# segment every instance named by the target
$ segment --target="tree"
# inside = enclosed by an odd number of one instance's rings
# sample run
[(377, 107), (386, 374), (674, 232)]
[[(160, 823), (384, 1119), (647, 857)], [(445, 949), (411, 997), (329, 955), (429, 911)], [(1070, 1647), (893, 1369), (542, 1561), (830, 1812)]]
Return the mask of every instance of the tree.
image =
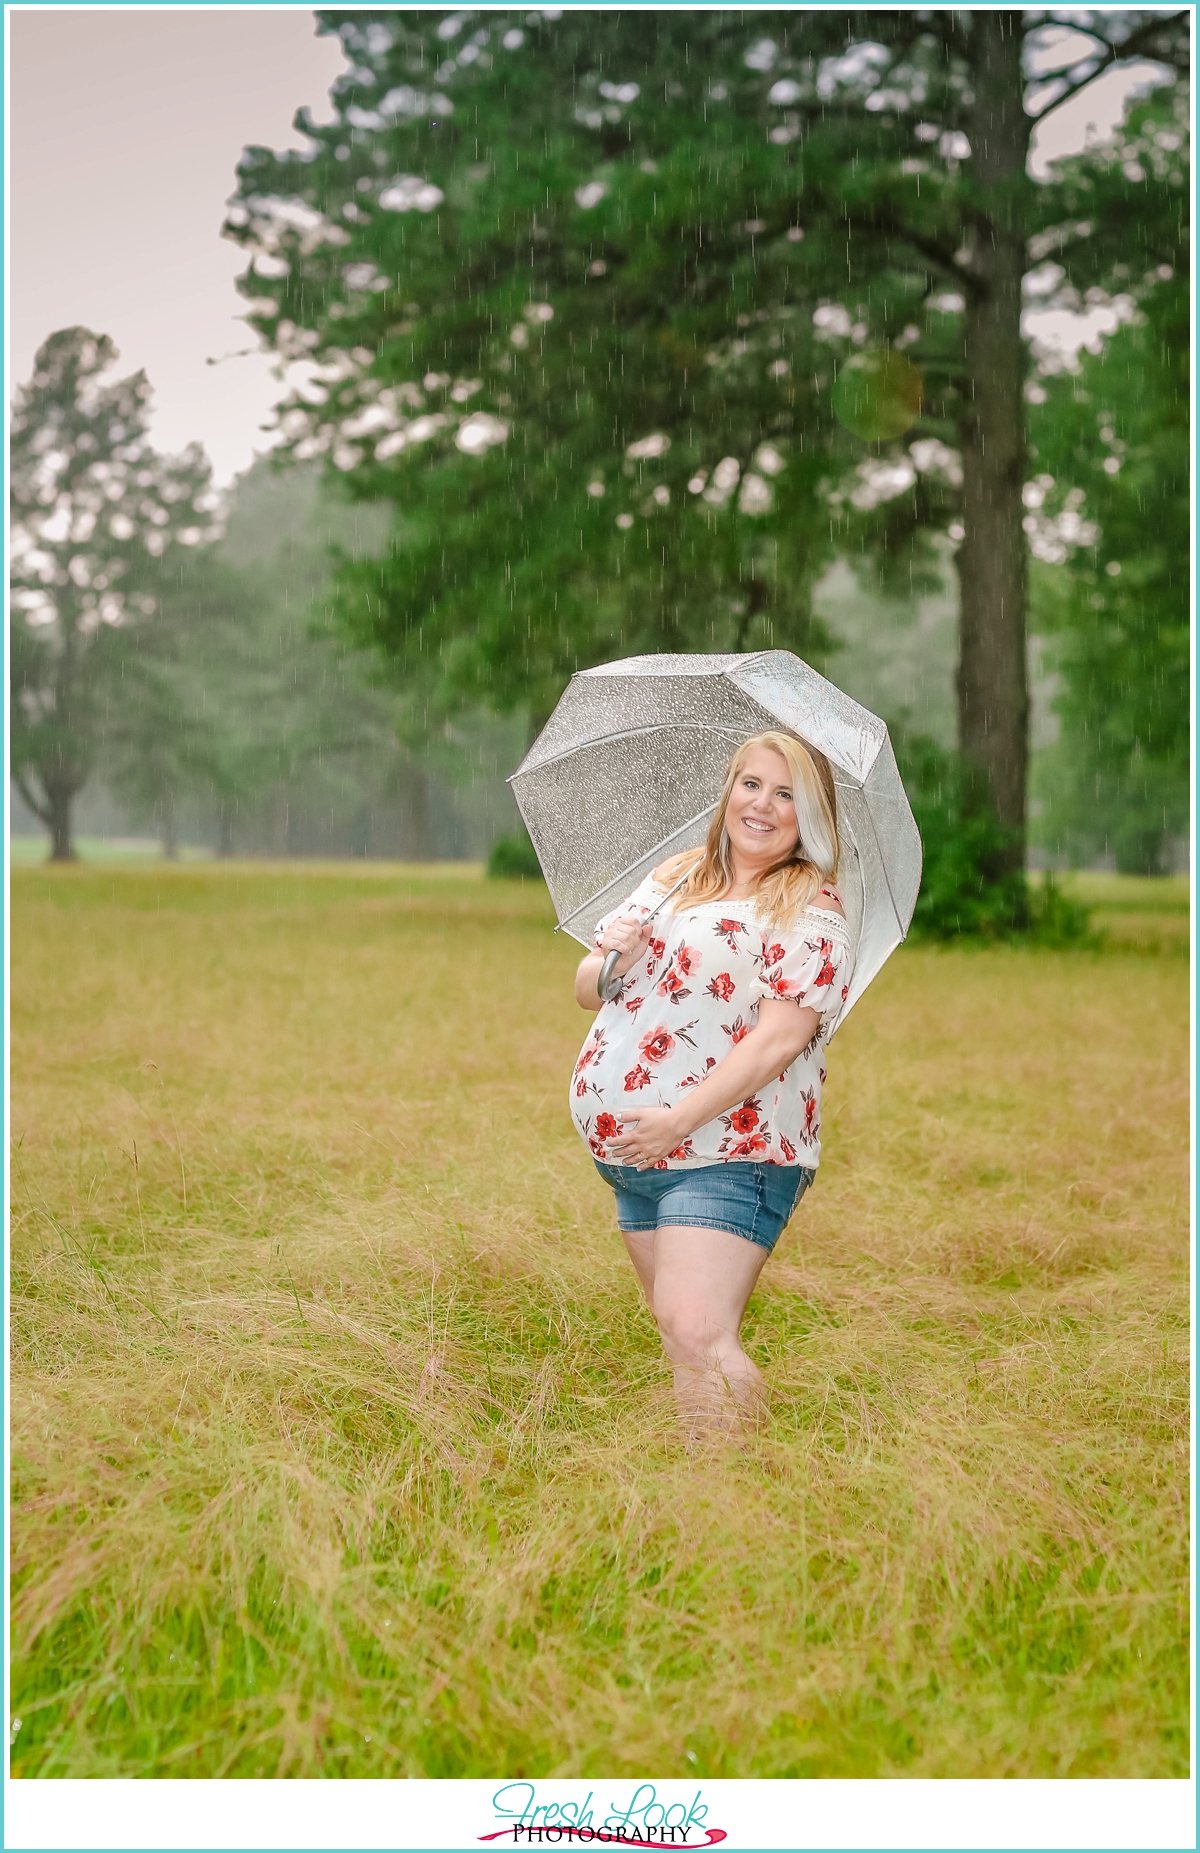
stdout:
[(229, 738), (247, 695), (238, 685), (237, 669), (244, 650), (244, 634), (256, 615), (252, 587), (220, 557), (219, 542), (195, 547), (175, 562), (175, 571), (161, 583), (154, 623), (132, 629), (106, 677), (96, 767), (111, 790), (137, 818), (149, 815), (160, 835), (165, 859), (178, 855), (181, 814), (187, 801), (214, 788), (214, 771), (226, 762)]
[[(156, 623), (133, 634), (106, 691), (97, 772), (138, 823), (152, 819), (170, 856), (182, 831), (214, 840), (220, 852), (389, 853), (424, 859), (455, 847), (466, 831), (477, 854), (476, 832), (448, 796), (440, 755), (426, 740), (415, 753), (413, 704), (371, 678), (378, 665), (352, 648), (330, 619), (331, 546), (338, 543), (348, 561), (387, 532), (377, 510), (346, 506), (336, 484), (324, 485), (318, 465), (279, 473), (264, 459), (233, 484), (224, 499), (222, 537), (181, 557), (162, 592)], [(455, 764), (472, 756), (460, 748)]]
[(406, 815), (406, 852), (419, 858), (432, 853), (427, 826), (425, 779), (396, 735), (405, 717), (395, 691), (371, 686), (372, 661), (353, 651), (330, 619), (331, 552), (352, 563), (362, 545), (378, 545), (386, 529), (375, 510), (347, 509), (336, 484), (324, 485), (317, 469), (294, 470), (283, 478), (265, 459), (239, 479), (229, 495), (225, 534), (206, 565), (208, 586), (193, 585), (189, 600), (209, 613), (208, 623), (193, 625), (182, 663), (193, 720), (198, 727), (215, 715), (193, 777), (193, 792), (209, 816), (215, 810), (221, 853), (249, 844), (304, 854), (318, 840), (366, 850), (372, 812), (380, 810), (385, 792)]
[[(1162, 869), (1167, 836), (1185, 831), (1188, 811), (1190, 467), (1189, 400), (1189, 291), (1186, 266), (1175, 270), (1175, 230), (1160, 227), (1162, 260), (1153, 285), (1098, 354), (1085, 356), (1078, 372), (1044, 380), (1030, 420), (1039, 472), (1027, 489), (1027, 524), (1036, 554), (1035, 603), (1060, 685), (1055, 701), (1062, 731), (1037, 779), (1049, 812), (1038, 831), (1049, 846), (1085, 855), (1112, 848), (1119, 870), (1150, 874)], [(1181, 166), (1184, 156), (1187, 117), (1149, 105), (1136, 111), (1117, 145), (1088, 157), (1092, 168)]]
[(72, 860), (71, 809), (95, 762), (106, 706), (133, 636), (152, 627), (159, 615), (162, 588), (180, 552), (210, 537), (216, 500), (211, 491), (209, 465), (196, 445), (177, 457), (157, 456), (145, 437), (150, 390), (142, 372), (112, 383), (103, 378), (118, 357), (112, 341), (80, 327), (58, 331), (38, 350), (32, 379), (17, 392), (11, 431), (12, 603), (12, 770), (22, 797), (50, 831), (52, 860)]
[[(1033, 125), (1124, 56), (1163, 59), (1165, 77), (1187, 65), (1187, 13), (992, 11), (839, 12), (490, 15), (321, 12), (351, 58), (328, 126), (296, 118), (313, 145), (300, 155), (247, 151), (228, 230), (250, 250), (251, 321), (280, 352), (316, 368), (282, 417), (294, 455), (325, 454), (358, 494), (393, 498), (407, 525), (387, 556), (344, 580), (347, 621), (404, 667), (429, 656), (462, 688), (544, 709), (573, 667), (627, 649), (815, 648), (807, 590), (837, 544), (880, 552), (886, 571), (921, 571), (924, 535), (954, 523), (961, 598), (958, 735), (975, 798), (1001, 825), (998, 875), (1023, 863), (1027, 758), (1024, 278), (1053, 255), (1068, 289), (1084, 274), (1096, 289), (1137, 249), (1144, 195), (1173, 177), (1114, 175), (1116, 229), (1073, 212), (1071, 187), (1035, 182), (1027, 168)], [(925, 375), (925, 414), (898, 449), (885, 419), (856, 444), (833, 420), (833, 378), (873, 348), (903, 350)]]
[[(800, 237), (759, 250), (755, 194), (778, 183), (760, 76), (739, 62), (748, 34), (727, 17), (624, 16), (619, 46), (640, 82), (609, 83), (603, 75), (610, 24), (581, 20), (481, 28), (459, 51), (454, 82), (470, 87), (434, 125), (423, 117), (410, 66), (431, 68), (457, 15), (327, 15), (359, 63), (315, 161), (249, 152), (230, 229), (254, 251), (252, 318), (285, 353), (319, 363), (320, 383), (283, 413), (293, 455), (326, 454), (359, 494), (392, 498), (403, 524), (388, 555), (343, 577), (348, 615), (359, 638), (382, 643), (409, 674), (435, 662), (462, 696), (550, 706), (572, 669), (622, 650), (760, 647), (774, 640), (820, 655), (824, 642), (807, 597), (831, 550), (818, 496), (832, 371), (818, 332), (789, 299)], [(737, 99), (705, 126), (705, 98), (714, 64), (729, 68)], [(434, 154), (438, 185), (394, 177), (396, 165), (426, 165)], [(594, 109), (575, 108), (572, 72), (583, 62)], [(367, 65), (375, 99), (396, 121), (362, 108)], [(655, 111), (630, 107), (640, 90), (660, 100)], [(728, 225), (731, 191), (741, 201), (736, 225)], [(636, 161), (623, 160), (636, 121)]]
[[(993, 869), (998, 879), (1023, 866), (1028, 752), (1025, 485), (1028, 474), (1022, 305), (1029, 280), (1054, 259), (1058, 286), (1044, 292), (1045, 306), (1151, 279), (1165, 255), (1156, 239), (1172, 226), (1176, 262), (1186, 239), (1181, 162), (1148, 170), (1109, 165), (1101, 177), (1084, 165), (1038, 182), (1028, 168), (1034, 126), (1117, 62), (1135, 55), (1163, 60), (1164, 78), (1187, 69), (1188, 14), (975, 10), (855, 15), (848, 51), (823, 73), (829, 105), (860, 139), (838, 199), (825, 197), (818, 209), (842, 216), (860, 320), (905, 349), (926, 374), (926, 415), (906, 440), (907, 472), (866, 471), (857, 500), (882, 507), (858, 534), (900, 558), (920, 534), (955, 512), (960, 613), (957, 705), (967, 811), (985, 806), (1002, 827)], [(906, 329), (899, 324), (912, 303), (912, 279), (921, 279), (919, 310)]]

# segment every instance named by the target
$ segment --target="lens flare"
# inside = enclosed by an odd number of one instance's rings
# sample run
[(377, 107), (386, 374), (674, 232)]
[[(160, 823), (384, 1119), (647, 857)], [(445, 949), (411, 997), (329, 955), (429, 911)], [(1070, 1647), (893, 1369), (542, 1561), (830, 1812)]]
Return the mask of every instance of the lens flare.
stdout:
[(890, 349), (860, 354), (845, 362), (833, 388), (833, 408), (840, 423), (858, 437), (874, 442), (896, 438), (910, 428), (921, 412), (923, 385), (921, 373), (905, 356)]

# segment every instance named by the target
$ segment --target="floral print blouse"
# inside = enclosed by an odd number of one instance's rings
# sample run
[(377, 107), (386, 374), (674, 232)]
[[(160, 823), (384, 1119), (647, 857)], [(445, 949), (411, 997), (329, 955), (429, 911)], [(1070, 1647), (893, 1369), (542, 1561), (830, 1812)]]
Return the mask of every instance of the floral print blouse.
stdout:
[[(601, 1007), (573, 1071), (570, 1102), (575, 1125), (597, 1159), (607, 1160), (607, 1145), (631, 1104), (670, 1106), (687, 1089), (700, 1083), (756, 1023), (760, 999), (785, 997), (819, 1012), (820, 1023), (811, 1043), (781, 1076), (696, 1131), (655, 1168), (684, 1168), (743, 1161), (815, 1168), (820, 1161), (820, 1092), (826, 1077), (823, 1052), (848, 993), (854, 957), (846, 921), (834, 911), (810, 904), (789, 933), (776, 933), (759, 922), (752, 902), (724, 900), (664, 911), (655, 917), (645, 959), (628, 972), (617, 995)], [(649, 876), (625, 903), (598, 923), (595, 943), (619, 914), (645, 918), (663, 895)]]

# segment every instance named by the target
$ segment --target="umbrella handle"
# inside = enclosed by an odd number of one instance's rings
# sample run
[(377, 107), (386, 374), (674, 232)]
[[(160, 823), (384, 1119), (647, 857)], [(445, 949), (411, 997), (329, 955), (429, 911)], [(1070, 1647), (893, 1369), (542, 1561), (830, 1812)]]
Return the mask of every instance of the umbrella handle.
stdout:
[[(597, 992), (602, 1001), (608, 1002), (618, 994), (623, 981), (615, 977), (615, 967), (621, 955), (615, 949), (607, 955), (597, 980)], [(655, 906), (642, 919), (643, 926), (655, 918), (661, 908), (688, 880), (698, 864), (694, 864), (661, 898)]]
[(597, 981), (597, 994), (603, 1002), (608, 1002), (619, 993), (623, 980), (615, 976), (615, 968), (621, 957), (620, 951), (614, 950), (608, 953), (602, 965)]

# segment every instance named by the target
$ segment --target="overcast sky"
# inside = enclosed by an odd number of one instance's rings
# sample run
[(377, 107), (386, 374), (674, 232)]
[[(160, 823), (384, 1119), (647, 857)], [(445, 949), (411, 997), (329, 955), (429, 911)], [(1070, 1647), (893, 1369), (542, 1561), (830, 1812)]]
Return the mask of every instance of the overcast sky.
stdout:
[(254, 143), (280, 148), (301, 143), (290, 127), (297, 107), (309, 102), (318, 118), (329, 117), (325, 93), (345, 64), (336, 38), (317, 38), (311, 9), (233, 7), (228, 10), (137, 7), (124, 12), (93, 6), (10, 11), (10, 369), (16, 383), (29, 376), (37, 346), (53, 330), (78, 323), (113, 336), (125, 371), (144, 367), (155, 391), (154, 441), (162, 449), (177, 449), (195, 437), (204, 441), (221, 481), (247, 466), (267, 441), (259, 428), (282, 391), (266, 355), (205, 363), (254, 344), (233, 282), (246, 258), (219, 233), (242, 147)]
[[(261, 428), (282, 391), (267, 355), (223, 359), (253, 344), (233, 281), (245, 260), (219, 233), (243, 145), (296, 146), (291, 121), (299, 105), (310, 104), (317, 119), (329, 117), (325, 93), (345, 64), (335, 38), (316, 38), (313, 12), (305, 8), (236, 6), (218, 9), (139, 6), (128, 10), (10, 7), (10, 379), (28, 378), (37, 346), (55, 329), (79, 323), (114, 337), (124, 372), (145, 368), (156, 394), (152, 436), (159, 449), (177, 449), (195, 437), (204, 443), (223, 483), (269, 443)], [(1047, 123), (1034, 158), (1082, 146), (1090, 122), (1105, 132), (1118, 117), (1131, 84), (1147, 66), (1112, 71)]]

